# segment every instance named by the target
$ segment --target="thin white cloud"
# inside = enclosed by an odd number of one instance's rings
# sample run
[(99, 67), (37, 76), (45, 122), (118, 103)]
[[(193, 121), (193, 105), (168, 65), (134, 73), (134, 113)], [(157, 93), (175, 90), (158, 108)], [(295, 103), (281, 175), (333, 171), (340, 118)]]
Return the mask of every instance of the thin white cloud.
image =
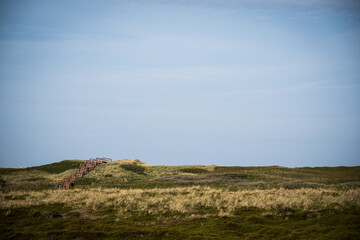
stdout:
[(139, 4), (149, 4), (176, 5), (185, 5), (207, 7), (240, 8), (249, 7), (263, 9), (278, 9), (276, 10), (295, 9), (301, 10), (310, 9), (326, 9), (343, 11), (343, 10), (356, 12), (360, 10), (360, 1), (356, 0), (300, 0), (234, 0), (174, 0), (117, 0), (108, 0), (112, 2)]
[(315, 82), (310, 82), (299, 84), (295, 84), (293, 85), (274, 88), (263, 88), (243, 90), (237, 90), (218, 93), (212, 94), (210, 95), (219, 97), (220, 96), (225, 97), (234, 96), (253, 97), (257, 98), (262, 97), (267, 97), (282, 94), (289, 94), (302, 91), (309, 91), (339, 89), (360, 89), (360, 84), (331, 84), (330, 82), (322, 81), (313, 81)]

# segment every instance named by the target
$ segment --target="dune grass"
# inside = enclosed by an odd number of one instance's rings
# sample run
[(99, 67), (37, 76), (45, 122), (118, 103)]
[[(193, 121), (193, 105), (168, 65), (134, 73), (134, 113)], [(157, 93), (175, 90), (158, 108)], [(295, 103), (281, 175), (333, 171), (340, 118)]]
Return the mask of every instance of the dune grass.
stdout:
[(196, 165), (180, 166), (152, 166), (137, 160), (122, 160), (100, 165), (75, 183), (75, 188), (68, 190), (54, 190), (53, 185), (73, 172), (80, 162), (76, 160), (51, 164), (32, 168), (15, 169), (0, 169), (0, 225), (1, 239), (140, 239), (225, 239), (272, 239), (360, 239), (360, 167), (312, 168), (254, 167), (227, 167)]
[(78, 167), (81, 162), (85, 162), (82, 160), (66, 160), (59, 162), (40, 166), (23, 168), (0, 168), (0, 175), (10, 174), (16, 172), (29, 172), (34, 170), (43, 171), (52, 174), (58, 174), (70, 169), (74, 169)]
[(199, 208), (209, 208), (214, 209), (216, 214), (225, 215), (232, 215), (238, 208), (249, 207), (254, 207), (266, 210), (271, 211), (280, 207), (288, 209), (307, 211), (315, 211), (323, 208), (336, 207), (360, 207), (360, 189), (349, 189), (345, 190), (327, 189), (288, 189), (252, 190), (229, 191), (225, 189), (214, 189), (207, 187), (201, 187), (195, 186), (191, 187), (162, 189), (103, 189), (97, 188), (86, 190), (73, 189), (69, 191), (57, 190), (35, 191), (18, 191), (2, 194), (2, 199), (8, 201), (2, 201), (0, 207), (2, 208), (25, 207), (48, 204), (65, 204), (75, 209), (82, 208), (88, 211), (96, 211), (108, 208), (112, 208), (124, 217), (133, 211), (138, 211), (149, 213), (163, 214), (167, 212), (194, 213)]

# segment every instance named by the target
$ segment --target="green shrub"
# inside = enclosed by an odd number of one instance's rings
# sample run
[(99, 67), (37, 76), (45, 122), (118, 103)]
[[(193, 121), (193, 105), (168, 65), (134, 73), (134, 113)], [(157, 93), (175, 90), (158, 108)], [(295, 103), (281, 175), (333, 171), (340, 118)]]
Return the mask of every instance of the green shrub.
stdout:
[(184, 168), (179, 170), (180, 172), (189, 173), (200, 174), (204, 173), (208, 173), (209, 171), (205, 169), (199, 168)]
[(40, 166), (23, 168), (0, 168), (0, 175), (10, 174), (16, 172), (37, 170), (46, 172), (52, 174), (58, 174), (66, 171), (70, 169), (74, 169), (78, 168), (80, 163), (85, 162), (81, 160), (66, 160), (59, 162)]
[(42, 181), (47, 180), (45, 178), (41, 177), (35, 177), (31, 178), (22, 180), (25, 181), (31, 181), (29, 182), (36, 181)]
[(146, 175), (145, 172), (145, 167), (135, 164), (122, 164), (119, 166), (125, 170), (129, 171), (142, 175)]
[(6, 183), (6, 181), (2, 178), (0, 176), (0, 185), (5, 185)]
[(28, 194), (24, 194), (22, 195), (13, 196), (11, 195), (5, 196), (5, 200), (25, 200), (27, 196), (29, 196)]
[(281, 184), (282, 187), (286, 189), (293, 189), (310, 188), (321, 188), (326, 187), (326, 185), (317, 183), (285, 183)]
[(70, 169), (74, 169), (78, 168), (80, 163), (84, 161), (74, 160), (66, 160), (59, 162), (35, 167), (25, 168), (28, 170), (34, 170), (34, 169), (47, 172), (52, 174), (56, 174), (64, 172)]
[(70, 212), (65, 216), (72, 217), (80, 217), (81, 215), (79, 212), (75, 211), (74, 212)]
[(89, 185), (96, 182), (96, 179), (92, 178), (88, 178), (84, 177), (82, 178), (78, 178), (75, 183), (76, 185), (80, 184), (78, 185)]

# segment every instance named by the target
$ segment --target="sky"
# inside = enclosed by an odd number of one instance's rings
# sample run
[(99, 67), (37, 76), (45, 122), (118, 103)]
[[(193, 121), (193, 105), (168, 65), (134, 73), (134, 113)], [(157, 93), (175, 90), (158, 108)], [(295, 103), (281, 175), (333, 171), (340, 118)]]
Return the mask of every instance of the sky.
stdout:
[(232, 166), (259, 166), (278, 165), (290, 167), (315, 166), (360, 166), (360, 2), (356, 0), (337, 1), (333, 0), (171, 0), (34, 0), (30, 1), (0, 0), (0, 167), (36, 166), (68, 159), (85, 159), (104, 156), (114, 159), (139, 159), (150, 164), (173, 165), (198, 164)]

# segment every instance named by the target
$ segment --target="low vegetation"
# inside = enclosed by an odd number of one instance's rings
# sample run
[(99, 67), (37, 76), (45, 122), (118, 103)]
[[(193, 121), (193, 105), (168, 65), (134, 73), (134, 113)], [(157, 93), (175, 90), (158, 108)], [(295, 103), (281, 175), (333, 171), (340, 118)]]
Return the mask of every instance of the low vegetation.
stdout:
[(145, 167), (141, 166), (142, 165), (138, 165), (135, 163), (131, 163), (127, 164), (122, 164), (119, 166), (125, 170), (133, 172), (138, 174), (145, 175)]
[(17, 172), (30, 172), (36, 170), (42, 171), (45, 172), (52, 174), (58, 174), (68, 170), (77, 168), (81, 162), (85, 162), (81, 160), (66, 160), (59, 162), (35, 167), (21, 168), (0, 168), (0, 175), (12, 173)]
[(121, 160), (101, 165), (82, 178), (76, 181), (74, 188), (67, 190), (54, 190), (55, 183), (73, 172), (80, 162), (76, 160), (62, 162), (31, 168), (9, 169), (0, 169), (0, 239), (194, 239), (360, 239), (360, 167), (285, 168), (276, 166), (270, 167), (224, 167), (199, 165), (189, 166), (152, 166), (137, 160)]
[(200, 174), (204, 173), (208, 173), (209, 171), (205, 169), (201, 168), (184, 168), (179, 170), (180, 172), (189, 173)]

